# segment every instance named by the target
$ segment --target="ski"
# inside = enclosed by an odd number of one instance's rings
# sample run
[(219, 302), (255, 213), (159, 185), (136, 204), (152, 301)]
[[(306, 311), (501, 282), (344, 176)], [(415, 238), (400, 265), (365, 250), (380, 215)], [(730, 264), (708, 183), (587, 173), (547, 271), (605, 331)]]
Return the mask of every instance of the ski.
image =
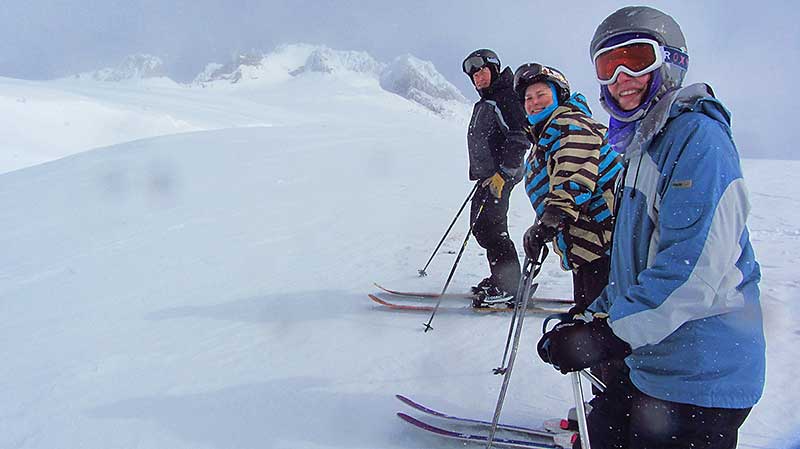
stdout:
[[(443, 299), (466, 299), (470, 300), (475, 297), (472, 293), (446, 293), (442, 295), (438, 293), (430, 292), (418, 292), (400, 291), (391, 289), (384, 287), (377, 283), (373, 283), (376, 287), (385, 292), (396, 296), (407, 297), (418, 299), (437, 299), (440, 297)], [(534, 297), (529, 300), (535, 302), (539, 302), (563, 304), (573, 304), (574, 300), (559, 298), (544, 298)]]
[[(490, 428), (492, 424), (491, 421), (487, 421), (475, 419), (465, 418), (447, 414), (430, 408), (419, 403), (403, 395), (397, 394), (394, 396), (403, 403), (417, 411), (449, 421), (462, 424)], [(543, 428), (538, 429), (499, 423), (497, 429), (517, 432), (544, 437), (552, 437), (554, 433)]]
[[(384, 300), (373, 294), (368, 294), (368, 296), (373, 302), (394, 310), (400, 310), (416, 312), (430, 312), (434, 310), (435, 306), (428, 305), (408, 304), (400, 304)], [(497, 313), (514, 312), (513, 308), (506, 307), (498, 308), (493, 308), (487, 307), (477, 308), (470, 306), (459, 306), (455, 307), (449, 306), (440, 306), (439, 311), (468, 311), (478, 313)], [(533, 313), (549, 314), (558, 313), (566, 312), (563, 310), (547, 308), (543, 308), (536, 306), (529, 306), (526, 312)]]
[(395, 290), (384, 287), (377, 283), (373, 283), (374, 286), (387, 293), (398, 296), (417, 298), (434, 299), (441, 297), (444, 299), (473, 299), (474, 295), (470, 293), (446, 293), (443, 295), (439, 293), (429, 292), (412, 292)]
[[(493, 445), (498, 447), (519, 448), (525, 449), (529, 448), (536, 449), (553, 449), (571, 447), (570, 437), (565, 437), (563, 443), (558, 434), (548, 435), (549, 436), (534, 437), (530, 440), (517, 439), (498, 437), (493, 438)], [(488, 442), (488, 437), (480, 434), (465, 433), (438, 427), (427, 422), (423, 421), (401, 412), (397, 412), (397, 416), (404, 421), (421, 430), (438, 435), (443, 437), (457, 440), (484, 444)]]

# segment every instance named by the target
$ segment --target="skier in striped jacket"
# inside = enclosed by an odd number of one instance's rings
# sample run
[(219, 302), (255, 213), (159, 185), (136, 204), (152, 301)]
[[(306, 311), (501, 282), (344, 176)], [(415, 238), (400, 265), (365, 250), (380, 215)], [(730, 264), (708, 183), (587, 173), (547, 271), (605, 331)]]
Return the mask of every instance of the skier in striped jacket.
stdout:
[(608, 144), (605, 137), (606, 127), (591, 118), (591, 112), (583, 95), (579, 93), (570, 94), (569, 82), (559, 70), (536, 63), (520, 66), (515, 73), (514, 88), (523, 103), (530, 125), (528, 129), (529, 138), (534, 143), (526, 162), (525, 189), (539, 220), (525, 232), (524, 245), (528, 257), (535, 258), (543, 244), (551, 242), (559, 255), (562, 269), (573, 272), (573, 295), (576, 305), (571, 312), (580, 313), (600, 294), (607, 283), (610, 266), (610, 248), (613, 224), (614, 197), (613, 188), (616, 176), (622, 171), (621, 158)]

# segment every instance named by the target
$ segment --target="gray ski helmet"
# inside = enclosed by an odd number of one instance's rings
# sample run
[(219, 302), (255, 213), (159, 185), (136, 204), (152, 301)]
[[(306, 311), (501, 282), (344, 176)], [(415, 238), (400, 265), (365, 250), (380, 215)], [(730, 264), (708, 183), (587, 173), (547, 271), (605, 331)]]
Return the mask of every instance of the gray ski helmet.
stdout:
[(688, 65), (688, 56), (685, 38), (677, 22), (669, 15), (656, 9), (645, 6), (629, 6), (618, 10), (610, 15), (597, 27), (590, 45), (590, 59), (594, 57), (595, 53), (606, 46), (617, 37), (629, 34), (647, 35), (651, 37), (664, 47), (672, 47), (678, 52), (668, 53), (660, 70), (663, 82), (667, 88), (681, 87)]
[(521, 66), (515, 71), (514, 78), (514, 89), (521, 102), (525, 102), (525, 91), (531, 85), (537, 82), (552, 82), (555, 86), (558, 93), (558, 98), (554, 99), (559, 105), (565, 102), (570, 98), (570, 87), (568, 81), (562, 72), (552, 67), (546, 66), (536, 63), (529, 63)]
[(479, 49), (472, 52), (466, 57), (462, 63), (462, 70), (467, 76), (471, 77), (478, 70), (483, 67), (489, 65), (495, 75), (500, 73), (501, 63), (498, 56), (494, 51), (487, 49)]

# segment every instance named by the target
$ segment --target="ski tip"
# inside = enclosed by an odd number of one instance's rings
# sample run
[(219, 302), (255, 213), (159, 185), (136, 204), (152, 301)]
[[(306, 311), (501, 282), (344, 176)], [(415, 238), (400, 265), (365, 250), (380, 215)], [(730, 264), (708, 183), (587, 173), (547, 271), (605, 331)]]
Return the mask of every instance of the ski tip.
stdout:
[(368, 294), (367, 296), (373, 301), (379, 304), (389, 307), (391, 307), (391, 305), (378, 297), (372, 294)]
[(427, 423), (402, 412), (396, 412), (396, 414), (400, 419), (423, 429), (429, 429), (435, 432), (439, 430), (439, 429)]
[(418, 405), (413, 401), (409, 398), (401, 394), (395, 394), (395, 398), (407, 405), (414, 408), (418, 408)]
[(396, 416), (397, 416), (404, 421), (412, 423), (417, 422), (419, 421), (405, 413), (401, 412), (396, 412)]

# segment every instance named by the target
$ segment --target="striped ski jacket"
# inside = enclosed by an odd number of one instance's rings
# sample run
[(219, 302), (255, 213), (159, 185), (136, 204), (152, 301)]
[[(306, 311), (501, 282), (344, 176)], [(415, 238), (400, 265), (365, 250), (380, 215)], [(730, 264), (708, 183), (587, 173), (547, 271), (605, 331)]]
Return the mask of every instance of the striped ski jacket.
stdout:
[(591, 118), (591, 112), (582, 93), (575, 93), (564, 104), (557, 107), (542, 127), (537, 138), (531, 128), (528, 132), (535, 144), (527, 159), (525, 182), (526, 192), (537, 215), (542, 216), (547, 209), (561, 217), (565, 225), (554, 238), (554, 246), (561, 259), (561, 265), (564, 270), (572, 270), (603, 257), (608, 256), (612, 237), (614, 201), (613, 190), (615, 179), (622, 169), (621, 156), (611, 148), (606, 139), (607, 128)]

